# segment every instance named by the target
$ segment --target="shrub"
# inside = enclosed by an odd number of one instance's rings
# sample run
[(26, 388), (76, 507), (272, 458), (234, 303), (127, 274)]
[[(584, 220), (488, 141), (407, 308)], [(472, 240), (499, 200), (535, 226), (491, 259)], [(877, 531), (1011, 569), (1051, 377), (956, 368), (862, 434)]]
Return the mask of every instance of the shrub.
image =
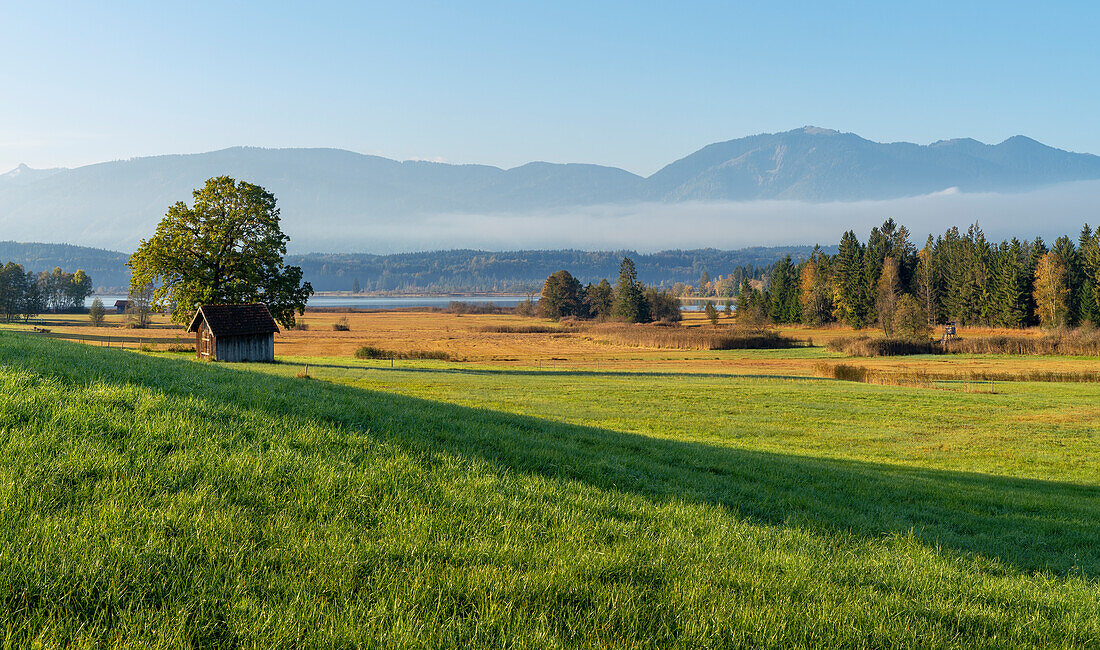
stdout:
[(945, 350), (936, 342), (927, 339), (923, 341), (892, 338), (874, 338), (866, 336), (857, 337), (840, 337), (827, 342), (826, 347), (831, 350), (845, 353), (850, 356), (863, 357), (890, 356), (924, 354), (940, 354)]
[(100, 327), (104, 321), (105, 315), (105, 309), (102, 300), (98, 297), (94, 299), (89, 311), (89, 318), (90, 322), (93, 327)]
[(646, 324), (603, 323), (590, 326), (587, 331), (595, 336), (616, 344), (644, 347), (704, 350), (762, 349), (781, 349), (805, 346), (803, 341), (784, 337), (772, 331), (747, 332), (733, 329), (687, 328), (674, 324), (662, 323)]
[(347, 317), (343, 317), (337, 321), (333, 323), (332, 328), (335, 331), (350, 331), (350, 326)]
[(420, 360), (438, 360), (449, 361), (454, 360), (450, 354), (444, 351), (426, 350), (415, 350), (403, 352), (399, 352), (387, 350), (374, 346), (366, 345), (357, 349), (354, 356), (360, 359), (391, 359)]
[(478, 331), (488, 333), (525, 334), (552, 333), (561, 332), (563, 328), (544, 325), (489, 325), (478, 328)]
[(930, 333), (930, 328), (924, 311), (913, 295), (905, 294), (898, 300), (893, 317), (893, 329), (898, 338), (914, 341), (928, 340)]

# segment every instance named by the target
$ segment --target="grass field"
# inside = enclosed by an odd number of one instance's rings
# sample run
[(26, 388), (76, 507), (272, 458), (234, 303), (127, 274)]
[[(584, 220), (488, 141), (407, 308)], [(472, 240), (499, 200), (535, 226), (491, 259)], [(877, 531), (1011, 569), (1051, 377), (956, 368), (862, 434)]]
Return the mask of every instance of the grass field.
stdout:
[[(373, 331), (325, 332), (325, 341), (368, 340), (423, 350), (448, 339), (454, 353), (483, 346), (483, 358), (462, 363), (358, 361), (323, 342), (269, 365), (196, 364), (189, 356), (92, 347), (8, 331), (0, 333), (0, 637), (10, 646), (365, 646), (858, 647), (1096, 647), (1100, 637), (1100, 384), (1008, 383), (987, 395), (841, 382), (787, 373), (831, 357), (821, 350), (677, 352), (623, 348), (538, 334), (468, 335), (463, 329), (488, 325), (480, 316), (432, 320), (430, 326), (372, 316)], [(568, 346), (590, 346), (604, 355), (574, 365), (543, 363)], [(1076, 366), (1093, 360), (1052, 358), (1033, 362)], [(533, 353), (531, 339), (564, 347)]]

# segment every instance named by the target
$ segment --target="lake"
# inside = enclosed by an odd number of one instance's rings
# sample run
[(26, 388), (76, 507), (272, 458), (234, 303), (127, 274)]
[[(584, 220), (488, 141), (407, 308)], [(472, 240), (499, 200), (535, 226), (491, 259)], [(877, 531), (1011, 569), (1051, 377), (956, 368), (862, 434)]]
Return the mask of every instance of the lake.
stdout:
[[(322, 296), (311, 296), (307, 303), (308, 307), (371, 309), (388, 309), (430, 307), (446, 308), (452, 300), (476, 304), (492, 303), (499, 306), (514, 307), (528, 297), (524, 295), (480, 296)], [(116, 301), (128, 299), (125, 295), (94, 295), (86, 298), (85, 305), (89, 306), (96, 297), (100, 298), (107, 309), (112, 310)]]
[[(478, 304), (492, 303), (504, 307), (514, 307), (527, 298), (525, 295), (474, 296), (323, 296), (311, 296), (307, 303), (308, 307), (370, 309), (390, 309), (432, 307), (446, 308), (451, 301), (457, 301)], [(85, 306), (89, 306), (96, 297), (100, 298), (108, 311), (112, 311), (116, 301), (128, 299), (126, 295), (93, 295), (86, 299)], [(702, 309), (706, 299), (692, 298), (684, 298), (682, 304), (682, 309), (686, 311), (697, 311)], [(724, 299), (710, 299), (719, 310), (723, 310)], [(539, 296), (532, 296), (536, 302)]]

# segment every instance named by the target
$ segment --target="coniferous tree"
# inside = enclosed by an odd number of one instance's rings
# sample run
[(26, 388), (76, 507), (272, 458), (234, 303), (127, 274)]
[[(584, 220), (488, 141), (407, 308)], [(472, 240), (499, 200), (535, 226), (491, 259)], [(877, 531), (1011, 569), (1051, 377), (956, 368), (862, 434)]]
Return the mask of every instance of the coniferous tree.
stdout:
[(706, 300), (704, 307), (704, 313), (713, 326), (717, 326), (719, 316), (718, 311), (710, 300)]
[(1078, 322), (1083, 300), (1081, 295), (1082, 281), (1082, 275), (1079, 260), (1078, 252), (1072, 240), (1067, 236), (1063, 235), (1057, 239), (1052, 247), (1051, 252), (1058, 256), (1064, 270), (1066, 287), (1069, 293), (1066, 302), (1065, 323), (1072, 325)]
[(605, 279), (601, 279), (599, 283), (595, 285), (590, 284), (585, 287), (584, 294), (584, 300), (590, 317), (603, 319), (611, 317), (614, 300), (614, 291), (609, 282)]
[(798, 286), (795, 268), (788, 254), (773, 266), (772, 272), (770, 277), (768, 315), (774, 322), (798, 322), (800, 308), (798, 298)]
[(868, 311), (866, 307), (866, 287), (863, 262), (864, 258), (863, 248), (853, 231), (848, 230), (842, 237), (833, 266), (833, 302), (835, 319), (846, 322), (849, 326), (859, 329), (865, 325)]
[(1079, 257), (1081, 268), (1080, 317), (1082, 321), (1086, 320), (1095, 324), (1100, 323), (1100, 230), (1094, 233), (1088, 224), (1085, 224), (1079, 237)]
[(1025, 264), (1023, 249), (1019, 241), (1014, 239), (1011, 244), (1003, 242), (992, 252), (991, 260), (990, 319), (990, 324), (1002, 327), (1018, 327), (1022, 325), (1026, 316), (1026, 301), (1024, 297), (1027, 270)]
[(649, 322), (648, 306), (642, 289), (637, 279), (637, 272), (633, 261), (628, 257), (624, 257), (620, 266), (620, 273), (616, 288), (616, 295), (613, 310), (613, 317), (629, 322)]

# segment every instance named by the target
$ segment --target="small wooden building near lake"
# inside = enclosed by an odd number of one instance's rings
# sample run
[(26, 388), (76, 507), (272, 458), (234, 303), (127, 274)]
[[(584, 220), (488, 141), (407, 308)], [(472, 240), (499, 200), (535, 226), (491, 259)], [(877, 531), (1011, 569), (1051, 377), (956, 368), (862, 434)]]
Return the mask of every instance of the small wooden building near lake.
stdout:
[(125, 313), (129, 309), (131, 305), (131, 301), (127, 300), (116, 300), (114, 305), (116, 312), (120, 314)]
[(239, 305), (205, 305), (199, 307), (189, 326), (187, 332), (196, 334), (196, 354), (199, 359), (232, 362), (274, 362), (274, 335), (279, 329), (265, 304), (244, 304)]

